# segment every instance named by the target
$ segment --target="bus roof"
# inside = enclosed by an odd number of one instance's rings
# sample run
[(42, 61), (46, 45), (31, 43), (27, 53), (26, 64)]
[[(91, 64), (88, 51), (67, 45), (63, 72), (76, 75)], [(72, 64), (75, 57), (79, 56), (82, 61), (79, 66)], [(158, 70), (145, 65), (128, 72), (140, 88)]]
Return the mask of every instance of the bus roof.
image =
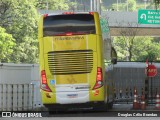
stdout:
[(64, 12), (62, 13), (57, 13), (59, 14), (55, 13), (44, 14), (41, 16), (49, 16), (58, 15), (71, 14), (93, 14), (98, 12)]

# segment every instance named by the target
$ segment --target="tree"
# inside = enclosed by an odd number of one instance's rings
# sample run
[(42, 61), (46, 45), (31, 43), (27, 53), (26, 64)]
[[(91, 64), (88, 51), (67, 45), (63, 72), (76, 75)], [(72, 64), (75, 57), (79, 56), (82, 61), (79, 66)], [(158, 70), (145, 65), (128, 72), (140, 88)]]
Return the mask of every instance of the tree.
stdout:
[(5, 61), (10, 62), (9, 59), (10, 56), (13, 52), (13, 48), (15, 44), (14, 43), (15, 40), (14, 39), (11, 34), (6, 33), (6, 30), (4, 28), (0, 27), (0, 62), (4, 62)]
[(116, 5), (118, 4), (113, 4), (112, 5), (112, 9), (117, 10), (117, 7), (118, 7), (118, 10), (122, 11), (122, 10), (126, 11), (128, 7), (128, 11), (135, 11), (136, 9), (136, 1), (134, 0), (128, 0), (128, 4), (124, 3), (121, 3), (117, 5), (119, 6)]
[(7, 33), (12, 34), (12, 35), (15, 40), (15, 47), (13, 48), (14, 52), (14, 53), (11, 54), (10, 59), (11, 62), (33, 63), (37, 62), (38, 54), (38, 47), (37, 32), (37, 28), (38, 14), (36, 9), (34, 5), (35, 4), (35, 0), (11, 0), (1, 0), (0, 3), (0, 12), (1, 16), (0, 17), (1, 21), (0, 22), (0, 26), (4, 27), (6, 29)]
[(156, 8), (157, 9), (158, 9), (160, 4), (160, 0), (154, 0), (154, 1)]
[[(119, 22), (121, 23), (116, 23), (119, 25), (117, 26), (122, 26), (120, 30), (119, 29), (119, 33), (122, 37), (121, 38), (122, 43), (119, 44), (123, 46), (122, 48), (125, 50), (122, 52), (125, 52), (121, 55), (125, 54), (126, 58), (127, 61), (131, 61), (133, 56), (132, 49), (133, 51), (134, 42), (135, 38), (139, 31), (137, 28), (138, 28), (138, 24), (130, 23), (128, 22), (127, 26), (125, 27), (127, 28), (123, 28), (123, 23)], [(134, 26), (135, 28), (132, 27)]]
[[(132, 48), (130, 52), (131, 52), (132, 56), (129, 61), (145, 61), (148, 57), (149, 61), (155, 61), (160, 59), (160, 52), (159, 54), (160, 48), (159, 43), (155, 41), (156, 40), (152, 37), (135, 37), (133, 43)], [(116, 50), (118, 54), (118, 60), (126, 61), (127, 54), (129, 57), (128, 49), (126, 43), (126, 42), (123, 37), (115, 37), (113, 43)]]
[(134, 0), (128, 0), (128, 10), (131, 11), (135, 11), (136, 9), (136, 1)]
[(38, 9), (42, 9), (57, 10), (68, 10), (69, 8), (68, 4), (66, 4), (70, 2), (67, 0), (36, 0), (36, 6)]
[(159, 42), (155, 42), (155, 38), (153, 42), (151, 45), (149, 50), (148, 51), (148, 55), (144, 57), (147, 58), (148, 58), (149, 61), (160, 61), (160, 51), (159, 53), (160, 49)]
[(73, 2), (69, 2), (68, 5), (70, 10), (75, 11), (77, 8), (77, 3)]

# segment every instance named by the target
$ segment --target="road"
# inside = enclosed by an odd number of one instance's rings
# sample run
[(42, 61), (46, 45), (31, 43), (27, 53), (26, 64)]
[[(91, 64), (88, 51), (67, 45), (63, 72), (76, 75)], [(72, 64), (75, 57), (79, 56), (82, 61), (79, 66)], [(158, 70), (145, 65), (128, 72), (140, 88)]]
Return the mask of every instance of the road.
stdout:
[[(109, 120), (126, 120), (124, 119), (129, 118), (129, 120), (145, 117), (145, 120), (153, 120), (157, 119), (158, 120), (160, 119), (160, 110), (155, 110), (155, 106), (148, 106), (146, 110), (145, 111), (139, 110), (133, 110), (132, 108), (132, 104), (114, 104), (113, 109), (105, 112), (85, 111), (81, 112), (83, 111), (75, 112), (76, 111), (67, 112), (62, 112), (51, 114), (50, 115), (47, 111), (41, 112), (36, 112), (34, 113), (38, 113), (43, 117), (34, 118), (32, 117), (28, 118), (26, 116), (26, 119), (33, 120), (37, 119), (38, 120), (72, 120), (78, 119), (79, 120), (107, 120), (109, 117)], [(17, 120), (17, 118), (21, 118), (22, 120), (22, 117), (15, 117), (15, 116), (11, 118), (7, 118), (7, 120)]]
[(43, 112), (42, 115), (44, 117), (160, 117), (160, 110), (156, 110), (155, 111), (154, 106), (148, 106), (146, 110), (145, 111), (139, 110), (133, 110), (132, 105), (133, 104), (114, 104), (113, 109), (112, 109), (108, 111), (103, 112), (97, 111), (83, 111), (83, 112), (81, 111), (77, 112), (73, 111), (69, 112), (62, 112), (50, 114), (47, 112)]

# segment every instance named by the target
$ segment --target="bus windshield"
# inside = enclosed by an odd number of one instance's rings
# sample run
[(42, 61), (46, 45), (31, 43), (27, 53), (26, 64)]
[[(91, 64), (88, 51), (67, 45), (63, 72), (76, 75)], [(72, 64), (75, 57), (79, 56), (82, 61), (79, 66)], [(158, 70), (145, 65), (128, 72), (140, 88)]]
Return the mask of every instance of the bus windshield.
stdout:
[(58, 15), (48, 16), (44, 19), (43, 26), (43, 36), (54, 36), (69, 35), (67, 34), (73, 35), (77, 35), (90, 34), (94, 34), (96, 33), (95, 28), (94, 16), (90, 14), (72, 14), (68, 15), (62, 14), (63, 15)]

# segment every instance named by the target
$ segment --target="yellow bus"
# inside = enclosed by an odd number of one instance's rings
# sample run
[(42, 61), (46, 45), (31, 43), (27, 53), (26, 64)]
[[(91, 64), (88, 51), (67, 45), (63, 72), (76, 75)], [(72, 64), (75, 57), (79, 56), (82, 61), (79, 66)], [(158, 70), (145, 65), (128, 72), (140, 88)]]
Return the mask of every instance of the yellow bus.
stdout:
[(85, 109), (102, 110), (106, 109), (108, 105), (112, 106), (113, 102), (111, 91), (108, 89), (112, 87), (108, 85), (106, 80), (105, 82), (105, 70), (103, 54), (103, 42), (100, 24), (99, 16), (97, 12), (79, 13), (67, 12), (63, 12), (65, 13), (54, 15), (48, 14), (42, 15), (39, 22), (38, 33), (40, 55), (40, 61), (41, 83), (41, 93), (42, 101), (43, 105), (49, 109), (49, 111), (56, 111), (58, 110), (63, 111), (73, 109)]

